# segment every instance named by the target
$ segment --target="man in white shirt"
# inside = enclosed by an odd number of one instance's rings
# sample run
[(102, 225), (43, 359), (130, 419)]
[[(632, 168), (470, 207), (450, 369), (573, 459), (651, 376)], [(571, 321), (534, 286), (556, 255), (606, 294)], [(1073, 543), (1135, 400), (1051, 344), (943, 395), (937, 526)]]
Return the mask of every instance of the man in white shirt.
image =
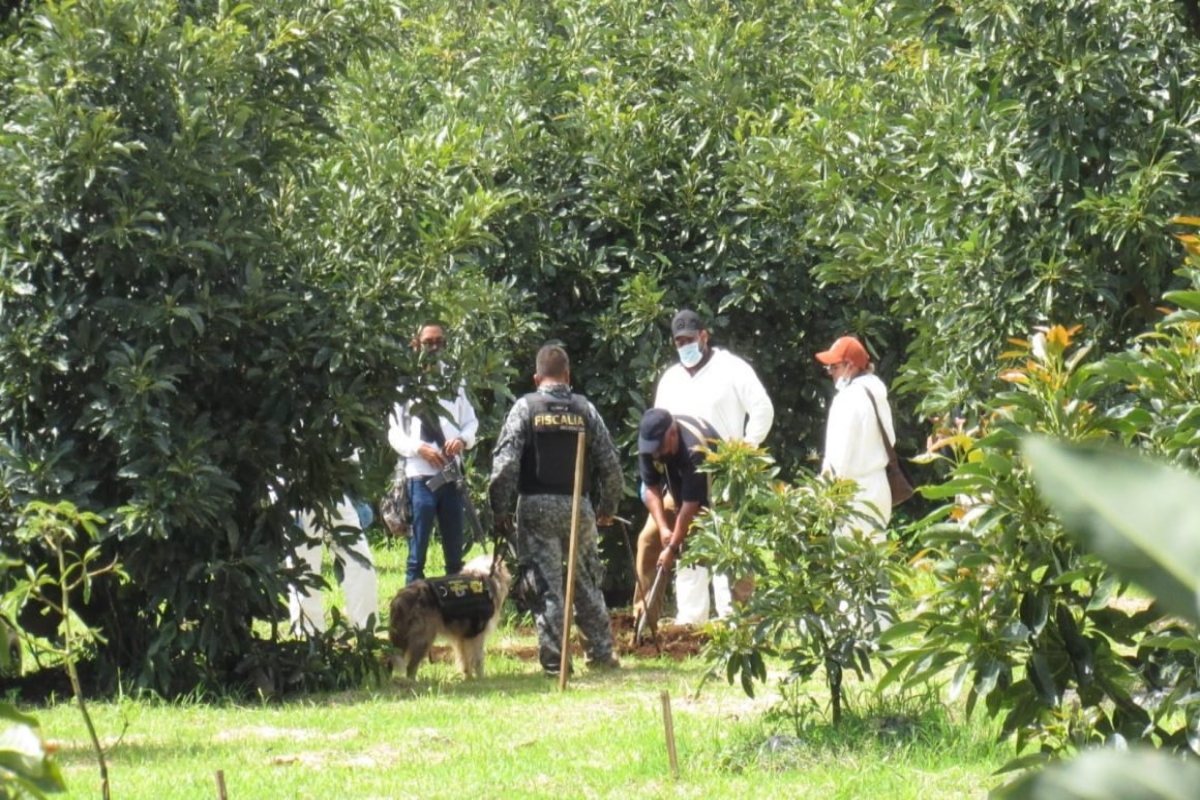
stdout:
[[(680, 362), (667, 369), (659, 380), (653, 405), (677, 415), (696, 417), (710, 423), (723, 441), (741, 440), (756, 446), (761, 444), (770, 430), (774, 414), (773, 404), (752, 367), (744, 360), (726, 350), (709, 345), (709, 331), (694, 310), (682, 309), (672, 318), (671, 331)], [(708, 570), (701, 566), (676, 568), (677, 624), (699, 624), (707, 621), (710, 613)], [(637, 569), (638, 586), (635, 590), (635, 604), (640, 600), (642, 589), (648, 590), (652, 582), (657, 559), (648, 555), (659, 552), (653, 540), (661, 537), (653, 518), (649, 518), (639, 537)], [(726, 617), (731, 610), (732, 596), (727, 575), (713, 576), (713, 589), (718, 617)]]
[[(474, 445), (478, 426), (476, 414), (465, 393), (465, 387), (460, 386), (454, 397), (438, 399), (438, 407), (421, 411), (412, 400), (396, 404), (389, 420), (388, 444), (401, 456), (404, 474), (408, 480), (413, 516), (406, 572), (406, 584), (426, 577), (424, 572), (427, 552), (436, 518), (442, 542), (446, 575), (461, 572), (463, 564), (465, 509), (460, 489), (451, 481), (432, 491), (427, 484), (449, 463)], [(415, 346), (430, 359), (434, 359), (445, 345), (445, 335), (443, 325), (430, 323), (421, 327)], [(431, 362), (431, 369), (441, 369), (441, 364)]]

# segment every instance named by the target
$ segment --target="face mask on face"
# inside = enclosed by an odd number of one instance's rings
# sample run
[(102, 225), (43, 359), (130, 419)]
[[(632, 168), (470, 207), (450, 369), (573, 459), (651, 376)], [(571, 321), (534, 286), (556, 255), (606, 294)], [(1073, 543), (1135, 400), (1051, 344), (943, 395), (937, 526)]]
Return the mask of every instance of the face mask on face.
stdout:
[(678, 348), (677, 350), (680, 361), (685, 368), (690, 368), (696, 366), (702, 360), (703, 352), (699, 341), (695, 341)]
[(843, 376), (838, 378), (835, 382), (835, 386), (837, 390), (843, 389), (850, 385), (852, 379), (848, 376)]

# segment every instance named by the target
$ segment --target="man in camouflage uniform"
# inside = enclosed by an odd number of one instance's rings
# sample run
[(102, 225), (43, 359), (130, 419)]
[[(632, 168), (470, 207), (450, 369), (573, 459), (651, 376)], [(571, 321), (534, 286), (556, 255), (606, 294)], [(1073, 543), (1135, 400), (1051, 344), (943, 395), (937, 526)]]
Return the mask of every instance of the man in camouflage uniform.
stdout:
[[(514, 510), (516, 514), (516, 547), (520, 564), (517, 580), (534, 589), (529, 599), (537, 627), (540, 664), (547, 675), (559, 675), (565, 601), (564, 562), (568, 557), (578, 431), (585, 431), (586, 451), (583, 495), (579, 511), (574, 618), (584, 638), (589, 668), (617, 668), (608, 609), (599, 588), (604, 572), (598, 554), (597, 525), (610, 525), (622, 492), (622, 475), (616, 450), (605, 425), (593, 405), (582, 395), (572, 394), (569, 385), (569, 359), (563, 347), (547, 344), (537, 352), (535, 382), (537, 391), (518, 399), (509, 413), (497, 440), (489, 489), (490, 503), (500, 529), (511, 530)], [(588, 494), (589, 486), (596, 493), (594, 509)]]

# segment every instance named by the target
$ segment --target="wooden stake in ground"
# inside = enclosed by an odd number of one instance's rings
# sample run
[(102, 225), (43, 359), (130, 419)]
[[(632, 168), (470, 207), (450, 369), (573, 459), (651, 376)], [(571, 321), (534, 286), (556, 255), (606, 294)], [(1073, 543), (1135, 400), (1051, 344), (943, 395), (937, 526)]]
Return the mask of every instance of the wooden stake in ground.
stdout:
[(672, 777), (678, 780), (679, 774), (671, 708), (668, 690), (662, 690), (661, 696), (666, 743)]
[(585, 431), (580, 430), (578, 434), (570, 533), (567, 578), (566, 583), (559, 681), (559, 690), (565, 690), (570, 669), (570, 636), (573, 619), (573, 603), (579, 518), (581, 505), (586, 437)]
[(215, 775), (218, 793), (218, 800), (227, 800), (227, 796), (225, 780), (223, 770), (217, 770)]

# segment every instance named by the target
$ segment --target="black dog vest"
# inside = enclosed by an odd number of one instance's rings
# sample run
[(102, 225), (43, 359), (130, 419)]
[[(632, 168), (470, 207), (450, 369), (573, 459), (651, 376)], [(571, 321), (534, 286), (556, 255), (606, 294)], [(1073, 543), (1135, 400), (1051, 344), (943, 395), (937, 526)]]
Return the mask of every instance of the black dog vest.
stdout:
[(467, 638), (474, 637), (483, 632), (494, 612), (495, 608), (488, 581), (484, 578), (470, 575), (456, 575), (426, 580), (432, 590), (437, 605), (445, 621), (463, 621), (468, 623)]

